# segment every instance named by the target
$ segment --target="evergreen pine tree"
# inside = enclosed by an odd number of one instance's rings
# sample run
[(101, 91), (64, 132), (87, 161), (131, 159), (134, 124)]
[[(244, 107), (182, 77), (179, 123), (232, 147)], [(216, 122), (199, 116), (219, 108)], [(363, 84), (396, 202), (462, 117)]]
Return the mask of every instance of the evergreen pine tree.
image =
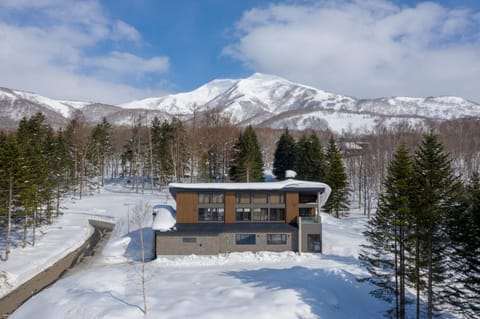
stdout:
[(294, 139), (289, 133), (288, 129), (285, 129), (285, 132), (281, 135), (279, 140), (278, 140), (276, 149), (274, 155), (273, 169), (273, 173), (278, 180), (284, 180), (286, 176), (285, 175), (286, 170), (292, 170), (294, 169), (296, 154), (296, 144)]
[(91, 171), (91, 175), (99, 178), (99, 186), (104, 186), (104, 180), (106, 161), (108, 157), (112, 155), (112, 141), (111, 124), (104, 117), (102, 122), (96, 125), (90, 134), (87, 149), (87, 159), (90, 165)]
[(407, 275), (406, 267), (409, 261), (409, 256), (406, 249), (411, 231), (411, 201), (414, 191), (412, 183), (412, 161), (404, 144), (402, 143), (395, 154), (393, 159), (389, 166), (386, 178), (384, 182), (385, 192), (380, 195), (377, 212), (367, 225), (367, 230), (364, 234), (370, 245), (365, 245), (360, 257), (371, 276), (367, 280), (379, 287), (371, 293), (390, 302), (395, 301), (395, 306), (387, 313), (398, 318), (405, 318), (406, 293)]
[(449, 217), (448, 232), (453, 253), (450, 258), (450, 269), (456, 274), (448, 281), (452, 281), (448, 286), (445, 295), (454, 311), (467, 318), (478, 318), (480, 315), (480, 216), (480, 177), (478, 172), (474, 172), (469, 182), (465, 188), (461, 206)]
[(232, 166), (230, 168), (230, 174), (233, 181), (240, 182), (258, 182), (263, 180), (263, 164), (262, 155), (255, 132), (251, 126), (248, 126), (243, 133), (241, 133), (234, 147), (233, 162)]
[[(424, 136), (422, 143), (415, 154), (413, 183), (417, 187), (416, 191), (417, 195), (414, 199), (413, 212), (415, 228), (415, 238), (417, 242), (415, 246), (415, 278), (417, 290), (417, 311), (419, 311), (419, 289), (423, 288), (426, 292), (427, 302), (427, 318), (433, 318), (435, 305), (444, 301), (441, 296), (442, 286), (445, 282), (446, 275), (447, 245), (448, 241), (446, 227), (447, 216), (453, 210), (458, 199), (459, 184), (453, 173), (450, 160), (438, 138), (435, 134), (429, 133)], [(426, 281), (426, 288), (421, 284), (422, 279)]]
[(180, 120), (173, 118), (170, 122), (166, 121), (161, 122), (156, 116), (151, 123), (152, 156), (153, 170), (153, 174), (158, 180), (159, 178), (161, 184), (166, 184), (170, 181), (175, 180), (184, 175), (189, 159), (189, 155), (187, 151), (187, 137), (186, 130), (183, 124)]
[(49, 161), (54, 177), (56, 190), (54, 190), (55, 204), (55, 208), (56, 216), (60, 216), (60, 200), (63, 195), (69, 190), (70, 185), (70, 181), (73, 176), (73, 161), (69, 148), (66, 141), (64, 132), (61, 129), (57, 134), (55, 138), (53, 143), (54, 147), (53, 152)]
[(310, 136), (302, 135), (296, 146), (297, 153), (295, 165), (295, 170), (297, 174), (297, 178), (301, 180), (314, 181), (319, 181), (323, 182), (325, 177), (325, 156), (324, 151), (316, 134), (312, 133)]
[(325, 181), (331, 188), (331, 193), (324, 207), (327, 212), (338, 218), (348, 216), (349, 198), (349, 194), (350, 192), (345, 167), (343, 163), (341, 154), (332, 135), (329, 141), (326, 156), (327, 167), (325, 177)]
[(20, 121), (17, 133), (17, 138), (19, 145), (19, 151), (22, 173), (25, 179), (19, 194), (22, 202), (24, 218), (24, 232), (23, 245), (26, 245), (27, 228), (29, 223), (30, 218), (33, 234), (33, 238), (32, 245), (35, 245), (35, 233), (36, 227), (41, 218), (38, 214), (39, 207), (46, 203), (45, 189), (49, 189), (48, 178), (48, 155), (46, 155), (45, 142), (47, 132), (50, 128), (44, 124), (45, 118), (43, 114), (39, 113), (29, 119), (24, 118)]
[(4, 218), (4, 224), (6, 225), (5, 236), (5, 256), (4, 260), (8, 260), (10, 250), (11, 238), (12, 222), (15, 216), (15, 200), (17, 197), (19, 185), (22, 183), (22, 179), (20, 175), (19, 156), (16, 138), (14, 134), (6, 135), (0, 132), (0, 210), (6, 212), (6, 216)]

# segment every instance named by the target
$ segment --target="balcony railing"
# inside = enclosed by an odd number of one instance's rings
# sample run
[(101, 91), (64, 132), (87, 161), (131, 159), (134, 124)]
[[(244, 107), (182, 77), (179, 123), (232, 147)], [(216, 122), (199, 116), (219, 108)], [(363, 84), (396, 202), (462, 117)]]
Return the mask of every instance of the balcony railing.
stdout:
[(316, 216), (312, 217), (298, 217), (300, 223), (305, 224), (320, 224), (321, 222), (321, 217), (319, 216)]

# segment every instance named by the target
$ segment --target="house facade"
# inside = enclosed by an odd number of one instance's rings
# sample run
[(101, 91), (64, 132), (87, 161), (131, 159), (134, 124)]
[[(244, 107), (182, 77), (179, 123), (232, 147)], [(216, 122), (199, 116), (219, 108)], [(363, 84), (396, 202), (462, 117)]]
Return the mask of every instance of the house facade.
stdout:
[(331, 190), (329, 186), (323, 183), (291, 180), (277, 182), (255, 183), (228, 183), (220, 184), (210, 183), (188, 184), (173, 183), (169, 185), (170, 194), (176, 199), (176, 225), (167, 231), (155, 230), (155, 250), (157, 255), (194, 254), (213, 254), (244, 251), (287, 251), (322, 252), (322, 230), (319, 212), (321, 207), (327, 200)]

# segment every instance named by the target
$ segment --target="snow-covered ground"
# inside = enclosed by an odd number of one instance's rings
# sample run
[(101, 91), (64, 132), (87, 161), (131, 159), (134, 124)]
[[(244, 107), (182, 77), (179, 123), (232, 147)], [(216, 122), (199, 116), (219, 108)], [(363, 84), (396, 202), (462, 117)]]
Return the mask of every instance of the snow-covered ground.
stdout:
[[(371, 286), (356, 281), (357, 276), (366, 275), (357, 258), (359, 246), (364, 240), (361, 234), (366, 220), (359, 214), (345, 220), (339, 220), (323, 214), (324, 240), (324, 254), (269, 253), (236, 253), (214, 256), (170, 256), (158, 258), (146, 264), (147, 317), (156, 318), (381, 318), (388, 305), (370, 296)], [(142, 200), (152, 206), (170, 203), (165, 193), (144, 195), (126, 192), (120, 185), (110, 185), (102, 193), (68, 204), (68, 211), (61, 220), (73, 220), (83, 215), (78, 212), (114, 216), (118, 225), (102, 252), (89, 267), (72, 272), (48, 288), (33, 297), (12, 314), (11, 318), (143, 318), (139, 254), (138, 227), (127, 223), (127, 213), (132, 215), (135, 201)], [(141, 228), (147, 236), (147, 243), (151, 243), (151, 229)], [(23, 254), (20, 248), (12, 256), (12, 262)], [(39, 244), (47, 238), (48, 233), (39, 239)], [(21, 276), (12, 270), (12, 276)], [(129, 226), (131, 234), (126, 234)]]
[[(19, 229), (13, 236), (11, 251), (8, 261), (0, 260), (0, 298), (30, 279), (38, 273), (47, 268), (82, 245), (87, 238), (92, 234), (93, 230), (88, 223), (89, 218), (102, 220), (117, 223), (116, 232), (127, 232), (128, 227), (127, 218), (136, 203), (141, 200), (155, 204), (167, 202), (167, 193), (153, 194), (150, 190), (143, 195), (132, 192), (131, 188), (122, 183), (111, 183), (100, 194), (96, 193), (92, 196), (87, 196), (80, 200), (72, 199), (65, 200), (62, 206), (65, 214), (56, 220), (54, 224), (37, 228), (36, 233), (36, 247), (31, 247), (32, 237), (32, 229), (28, 228), (27, 247), (22, 249), (23, 229)], [(0, 257), (4, 257), (5, 246), (3, 234), (0, 243)]]

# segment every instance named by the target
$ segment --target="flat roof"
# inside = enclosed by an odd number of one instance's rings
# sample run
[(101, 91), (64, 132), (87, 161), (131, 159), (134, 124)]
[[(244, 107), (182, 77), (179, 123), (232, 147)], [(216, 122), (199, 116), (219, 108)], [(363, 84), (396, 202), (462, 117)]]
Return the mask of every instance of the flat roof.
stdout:
[(178, 191), (188, 192), (189, 191), (237, 191), (286, 191), (309, 192), (322, 193), (322, 206), (326, 201), (332, 189), (327, 184), (319, 182), (305, 181), (290, 179), (282, 181), (270, 182), (240, 183), (169, 183), (169, 191), (175, 198)]
[(228, 224), (211, 222), (213, 223), (195, 223), (197, 224), (188, 223), (176, 224), (173, 229), (165, 232), (156, 232), (157, 235), (162, 236), (172, 236), (215, 235), (222, 233), (276, 233), (291, 233), (298, 230), (296, 226), (284, 223), (277, 223), (273, 222), (265, 223), (238, 223)]

